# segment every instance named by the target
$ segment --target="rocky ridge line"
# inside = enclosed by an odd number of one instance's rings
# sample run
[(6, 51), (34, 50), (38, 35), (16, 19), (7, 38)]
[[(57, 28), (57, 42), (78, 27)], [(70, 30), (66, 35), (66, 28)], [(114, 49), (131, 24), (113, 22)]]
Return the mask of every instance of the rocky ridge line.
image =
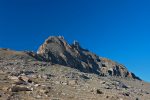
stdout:
[(85, 49), (83, 49), (77, 41), (74, 41), (74, 43), (70, 45), (65, 41), (64, 37), (60, 36), (50, 36), (49, 38), (45, 40), (45, 41), (39, 48), (37, 52), (38, 53), (34, 55), (30, 54), (31, 55), (34, 57), (36, 56), (36, 58), (45, 61), (51, 62), (54, 64), (58, 64), (74, 68), (87, 73), (92, 73), (97, 74), (101, 76), (112, 76), (126, 78), (136, 79), (141, 80), (140, 78), (135, 75), (131, 72), (128, 71), (126, 67), (121, 64), (118, 63), (105, 58), (103, 58)]

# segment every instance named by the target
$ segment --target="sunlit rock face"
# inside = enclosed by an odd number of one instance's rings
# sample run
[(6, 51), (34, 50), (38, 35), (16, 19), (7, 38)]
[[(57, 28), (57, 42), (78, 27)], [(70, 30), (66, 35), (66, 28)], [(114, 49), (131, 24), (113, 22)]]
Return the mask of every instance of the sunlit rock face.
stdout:
[(140, 79), (134, 75), (134, 74), (130, 72), (122, 65), (118, 63), (112, 61), (108, 59), (100, 57), (93, 53), (85, 49), (83, 49), (77, 41), (73, 41), (75, 42), (73, 44), (69, 44), (65, 41), (64, 37), (60, 36), (50, 36), (49, 38), (45, 40), (45, 41), (39, 48), (37, 52), (37, 53), (41, 58), (42, 56), (45, 61), (52, 62), (53, 64), (57, 64), (64, 65), (66, 66), (75, 68), (83, 72), (92, 73), (94, 73), (103, 76), (114, 76), (131, 78), (136, 79)]

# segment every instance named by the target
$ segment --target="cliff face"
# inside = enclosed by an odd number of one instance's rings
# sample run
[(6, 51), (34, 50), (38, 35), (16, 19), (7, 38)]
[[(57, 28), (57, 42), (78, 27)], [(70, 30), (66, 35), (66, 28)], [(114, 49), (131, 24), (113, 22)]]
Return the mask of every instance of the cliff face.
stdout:
[(54, 64), (58, 64), (66, 66), (75, 68), (83, 72), (92, 73), (94, 73), (103, 76), (116, 76), (125, 78), (126, 76), (127, 78), (140, 79), (134, 75), (134, 74), (130, 72), (122, 65), (118, 63), (112, 61), (105, 58), (100, 57), (93, 53), (85, 49), (83, 49), (77, 41), (74, 41), (73, 45), (72, 43), (71, 45), (66, 42), (63, 37), (59, 36), (58, 37), (54, 36), (51, 36), (47, 39), (46, 39), (44, 43), (40, 46), (38, 51), (37, 52), (38, 55), (43, 58), (44, 61), (52, 62)]

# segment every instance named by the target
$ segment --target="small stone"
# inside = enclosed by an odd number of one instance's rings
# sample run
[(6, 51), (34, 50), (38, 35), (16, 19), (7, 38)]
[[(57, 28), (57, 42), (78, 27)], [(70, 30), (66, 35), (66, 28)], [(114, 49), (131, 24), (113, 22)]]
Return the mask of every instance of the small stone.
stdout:
[(76, 85), (77, 83), (77, 81), (75, 80), (70, 80), (66, 83), (69, 85)]
[(42, 77), (43, 76), (39, 74), (39, 75), (36, 76), (41, 79)]
[(41, 93), (46, 94), (48, 94), (50, 92), (52, 88), (50, 87), (44, 87), (38, 91)]
[(36, 96), (37, 99), (41, 99), (42, 97), (39, 95)]
[(122, 94), (125, 96), (130, 96), (130, 93), (128, 92)]
[(40, 84), (36, 84), (33, 86), (37, 87), (41, 85)]
[(3, 87), (2, 90), (6, 92), (11, 88), (9, 87)]
[(33, 79), (39, 78), (38, 77), (38, 76), (34, 74), (30, 74), (32, 75), (26, 75), (29, 77)]
[(42, 75), (43, 80), (44, 79), (48, 79), (48, 76), (46, 75)]
[(61, 94), (65, 96), (67, 94), (63, 93)]
[(97, 89), (96, 92), (98, 94), (105, 94), (99, 89)]
[(101, 81), (100, 84), (105, 84), (107, 82), (105, 81)]
[(122, 83), (120, 83), (119, 86), (120, 88), (124, 88), (127, 89), (128, 87), (128, 86)]
[(60, 81), (55, 81), (55, 84), (60, 84)]
[(67, 82), (61, 82), (62, 85), (67, 85)]
[(32, 80), (25, 76), (21, 76), (20, 75), (19, 80), (27, 82), (32, 83)]
[(134, 99), (137, 100), (139, 100), (139, 98)]
[(94, 89), (93, 89), (89, 92), (94, 92)]
[(18, 82), (18, 80), (19, 80), (17, 76), (8, 76), (8, 78), (16, 82)]
[(144, 93), (146, 94), (150, 94), (149, 92), (145, 91)]
[(1, 70), (0, 69), (0, 74), (5, 74), (5, 72)]
[(109, 98), (109, 96), (106, 96), (106, 98)]
[(108, 86), (106, 87), (104, 88), (106, 89), (112, 89), (112, 87)]
[(41, 89), (40, 88), (39, 92), (44, 94), (47, 93), (47, 90)]

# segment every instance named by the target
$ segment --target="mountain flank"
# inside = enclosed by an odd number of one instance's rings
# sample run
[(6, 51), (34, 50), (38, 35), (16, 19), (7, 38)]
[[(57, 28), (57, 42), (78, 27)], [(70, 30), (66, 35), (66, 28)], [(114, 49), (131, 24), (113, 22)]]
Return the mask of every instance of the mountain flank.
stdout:
[(73, 44), (68, 44), (65, 39), (61, 36), (49, 36), (39, 48), (37, 52), (27, 51), (18, 51), (12, 50), (5, 48), (0, 48), (0, 100), (150, 100), (150, 84), (145, 82), (131, 72), (129, 72), (127, 68), (123, 65), (119, 63), (113, 61), (106, 58), (101, 57), (93, 53), (86, 49), (82, 48), (80, 44), (76, 41), (73, 42)]

